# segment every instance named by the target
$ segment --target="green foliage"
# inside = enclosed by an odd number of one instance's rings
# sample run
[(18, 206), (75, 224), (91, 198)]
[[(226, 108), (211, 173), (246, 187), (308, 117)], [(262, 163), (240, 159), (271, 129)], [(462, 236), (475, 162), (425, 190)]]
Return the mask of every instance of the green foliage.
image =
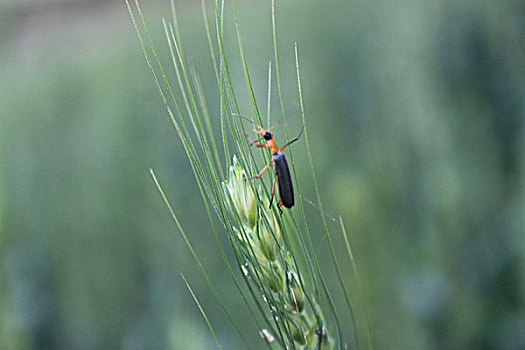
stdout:
[[(521, 43), (523, 5), (518, 2), (442, 1), (414, 2), (299, 1), (283, 0), (276, 3), (281, 88), (291, 135), (302, 125), (298, 102), (293, 43), (299, 42), (302, 83), (310, 145), (323, 206), (328, 215), (340, 214), (345, 220), (369, 304), (374, 343), (377, 349), (436, 348), (474, 348), (523, 349), (524, 291), (524, 153), (523, 108), (525, 52)], [(216, 345), (179, 273), (184, 272), (225, 349), (243, 346), (173, 225), (147, 173), (154, 168), (198, 253), (242, 333), (255, 340), (259, 336), (217, 250), (191, 170), (168, 122), (144, 62), (123, 3), (91, 2), (83, 7), (31, 6), (29, 1), (1, 4), (0, 78), (0, 344), (19, 349), (153, 348), (208, 349)], [(268, 2), (238, 1), (239, 22), (256, 101), (267, 101), (268, 61), (273, 60), (272, 25)], [(180, 35), (185, 43), (185, 56), (193, 61), (210, 111), (220, 110), (220, 98), (198, 1), (183, 1), (179, 7)], [(303, 201), (314, 248), (331, 287), (339, 289), (317, 208), (308, 203), (317, 200), (303, 140), (298, 148), (290, 148)], [(225, 26), (225, 51), (241, 111), (251, 111), (233, 27)], [(159, 18), (170, 13), (166, 1), (143, 3), (163, 65), (169, 66), (169, 53)], [(327, 216), (328, 226), (344, 277), (351, 274), (341, 228)], [(270, 105), (270, 122), (280, 119), (281, 105)], [(219, 147), (220, 166), (226, 174), (228, 159)], [(286, 140), (284, 125), (274, 130), (277, 140)], [(273, 101), (280, 99), (275, 79), (270, 94)], [(359, 295), (357, 282), (348, 283), (350, 295)], [(359, 304), (355, 313), (359, 324), (366, 324)], [(343, 292), (335, 291), (334, 299), (344, 306)], [(210, 117), (212, 130), (221, 130), (222, 124)], [(224, 22), (233, 23), (229, 7)], [(175, 73), (168, 71), (169, 81), (176, 82)], [(250, 175), (260, 168), (248, 164)], [(224, 254), (235, 257), (228, 247)], [(255, 154), (258, 165), (265, 163)]]
[[(239, 115), (236, 93), (232, 86), (228, 64), (229, 59), (224, 50), (223, 20), (224, 2), (215, 2), (217, 48), (220, 59), (216, 60), (211, 35), (207, 34), (222, 107), (217, 113), (223, 126), (221, 133), (225, 155), (229, 159), (229, 150), (235, 151), (227, 180), (221, 181), (217, 174), (223, 173), (214, 138), (207, 136), (206, 131), (213, 136), (207, 105), (197, 74), (193, 69), (190, 81), (174, 3), (171, 3), (173, 24), (164, 20), (164, 26), (181, 95), (186, 111), (182, 112), (153, 43), (139, 3), (134, 1), (135, 12), (129, 2), (126, 3), (149, 69), (165, 107), (181, 141), (197, 182), (219, 248), (232, 280), (245, 303), (269, 346), (276, 338), (276, 344), (285, 348), (300, 346), (306, 349), (335, 348), (337, 343), (330, 337), (329, 326), (320, 309), (318, 289), (323, 288), (323, 296), (330, 306), (331, 315), (334, 319), (339, 348), (347, 347), (344, 332), (353, 329), (355, 347), (360, 347), (356, 322), (351, 302), (334, 251), (321, 203), (306, 131), (304, 136), (317, 196), (317, 200), (332, 258), (351, 316), (351, 326), (342, 328), (336, 307), (314, 252), (302, 202), (299, 202), (302, 216), (302, 230), (289, 210), (278, 217), (260, 203), (272, 203), (267, 189), (257, 190), (249, 183), (245, 167), (254, 163), (253, 153), (240, 146), (249, 143), (238, 135), (246, 134), (238, 116), (253, 123), (262, 132), (266, 132), (250, 119)], [(229, 320), (246, 347), (251, 347), (251, 341), (241, 331), (225, 306), (198, 255), (195, 251), (156, 176), (152, 170), (154, 181), (179, 230), (208, 284)], [(255, 117), (260, 122), (260, 117), (243, 47), (235, 2), (232, 2), (234, 20), (247, 89), (250, 95)], [(217, 230), (220, 225), (224, 227), (235, 255), (235, 265), (244, 272), (243, 277), (247, 285), (247, 291), (242, 289), (227, 258)], [(283, 120), (286, 125), (279, 70), (275, 23), (275, 7), (272, 1), (272, 19), (276, 74)], [(290, 239), (301, 241), (301, 252), (307, 259), (309, 265), (299, 266)], [(296, 70), (303, 125), (305, 120), (301, 89), (299, 64), (296, 45)], [(207, 323), (218, 346), (222, 347), (209, 320), (194, 293), (189, 289)], [(305, 286), (303, 274), (306, 270), (315, 271), (309, 278), (320, 282), (322, 286)], [(256, 315), (245, 295), (248, 290), (260, 313)], [(266, 305), (265, 311), (253, 289), (251, 283), (259, 290)], [(207, 23), (207, 12), (203, 1), (204, 22)], [(305, 298), (309, 300), (310, 312), (305, 310)], [(368, 340), (371, 348), (369, 323), (367, 323)], [(260, 327), (265, 323), (270, 327), (271, 331)], [(304, 129), (304, 124), (299, 136), (288, 144), (298, 140)], [(348, 243), (348, 256), (353, 257)], [(271, 63), (268, 77), (271, 83)], [(214, 219), (213, 214), (218, 215), (219, 223)], [(285, 224), (284, 218), (288, 218), (291, 224)], [(225, 132), (224, 125), (228, 125), (229, 133)], [(310, 248), (305, 245), (304, 233)], [(187, 127), (188, 124), (192, 126), (192, 134)], [(232, 145), (227, 141), (229, 137), (233, 139)], [(301, 198), (299, 187), (296, 194)]]

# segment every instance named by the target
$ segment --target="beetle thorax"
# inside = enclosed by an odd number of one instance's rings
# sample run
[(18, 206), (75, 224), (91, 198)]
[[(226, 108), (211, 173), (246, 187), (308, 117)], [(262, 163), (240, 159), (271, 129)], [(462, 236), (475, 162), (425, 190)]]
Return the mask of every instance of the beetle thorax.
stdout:
[(273, 139), (269, 140), (268, 139), (266, 147), (269, 149), (270, 149), (272, 155), (277, 153), (278, 151), (279, 153), (279, 149), (278, 147)]

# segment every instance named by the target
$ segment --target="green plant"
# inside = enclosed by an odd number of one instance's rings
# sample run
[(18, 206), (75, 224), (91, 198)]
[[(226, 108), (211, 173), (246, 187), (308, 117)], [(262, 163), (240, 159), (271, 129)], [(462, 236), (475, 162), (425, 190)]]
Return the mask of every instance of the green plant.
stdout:
[[(220, 99), (219, 110), (213, 114), (220, 118), (223, 160), (219, 151), (220, 147), (215, 137), (208, 106), (197, 73), (185, 59), (175, 6), (172, 0), (172, 23), (163, 22), (182, 103), (178, 101), (158, 57), (138, 2), (134, 3), (144, 32), (137, 24), (130, 2), (126, 1), (148, 65), (164, 104), (182, 142), (200, 191), (219, 249), (233, 282), (247, 306), (268, 347), (278, 344), (283, 348), (323, 349), (345, 348), (345, 335), (352, 333), (356, 348), (361, 347), (353, 305), (332, 244), (317, 184), (306, 128), (304, 138), (317, 198), (317, 203), (330, 253), (351, 319), (350, 326), (342, 326), (336, 304), (317, 260), (302, 201), (298, 201), (299, 220), (288, 209), (281, 215), (273, 206), (269, 208), (270, 193), (264, 182), (246, 181), (256, 168), (256, 162), (241, 119), (231, 117), (235, 113), (241, 113), (230, 75), (228, 60), (224, 47), (224, 1), (214, 0), (215, 24), (217, 41), (214, 45), (209, 27), (205, 2), (202, 1), (204, 21)], [(173, 210), (158, 180), (152, 170), (155, 183), (194, 258), (214, 295), (247, 348), (252, 347), (225, 306)], [(262, 123), (245, 57), (235, 1), (231, 1), (235, 28), (254, 120)], [(271, 7), (276, 79), (285, 131), (289, 139), (280, 77), (276, 33), (275, 5), (273, 0)], [(301, 88), (297, 44), (295, 52), (298, 93), (303, 125), (306, 124)], [(219, 227), (223, 227), (234, 254), (234, 264), (230, 263), (219, 236)], [(184, 279), (210, 329), (218, 346), (222, 348), (211, 323), (185, 278)], [(341, 220), (341, 225), (350, 259), (356, 273), (355, 263)], [(268, 115), (269, 120), (272, 72), (271, 62), (269, 68)], [(297, 196), (301, 197), (292, 155), (291, 166), (297, 188)], [(232, 160), (226, 172), (221, 165)], [(241, 271), (242, 284), (234, 267)], [(267, 161), (269, 156), (264, 151), (262, 155)]]

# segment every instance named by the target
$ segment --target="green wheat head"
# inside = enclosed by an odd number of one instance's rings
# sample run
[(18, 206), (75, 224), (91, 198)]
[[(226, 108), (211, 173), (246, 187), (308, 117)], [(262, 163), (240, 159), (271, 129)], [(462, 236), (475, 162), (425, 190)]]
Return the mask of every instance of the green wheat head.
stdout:
[[(231, 215), (239, 217), (240, 227), (234, 227), (232, 241), (246, 262), (242, 267), (244, 274), (261, 291), (274, 314), (280, 329), (270, 332), (266, 329), (262, 330), (262, 334), (269, 340), (274, 338), (273, 333), (288, 331), (295, 343), (309, 349), (332, 349), (334, 342), (328, 335), (327, 329), (321, 311), (312, 294), (303, 285), (304, 280), (291, 252), (286, 247), (283, 237), (287, 230), (286, 225), (279, 221), (273, 211), (268, 209), (268, 205), (256, 206), (257, 196), (247, 182), (248, 176), (245, 170), (234, 156), (233, 164), (230, 168), (227, 181), (222, 182), (226, 197), (229, 198), (228, 208)], [(269, 204), (269, 198), (262, 195), (264, 204)], [(307, 308), (307, 296), (309, 301)]]

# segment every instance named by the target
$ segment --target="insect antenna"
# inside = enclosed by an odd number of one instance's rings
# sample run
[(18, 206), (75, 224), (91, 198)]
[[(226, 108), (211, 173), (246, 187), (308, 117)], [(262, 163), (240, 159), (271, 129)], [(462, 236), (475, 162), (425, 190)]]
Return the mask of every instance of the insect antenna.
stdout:
[(267, 131), (270, 131), (276, 127), (282, 124), (283, 122), (282, 118), (281, 120), (280, 120), (272, 125), (272, 126), (267, 129)]
[(244, 116), (240, 115), (236, 113), (232, 113), (232, 115), (243, 119), (253, 124), (254, 126), (259, 127), (259, 125), (257, 124), (252, 120)]

